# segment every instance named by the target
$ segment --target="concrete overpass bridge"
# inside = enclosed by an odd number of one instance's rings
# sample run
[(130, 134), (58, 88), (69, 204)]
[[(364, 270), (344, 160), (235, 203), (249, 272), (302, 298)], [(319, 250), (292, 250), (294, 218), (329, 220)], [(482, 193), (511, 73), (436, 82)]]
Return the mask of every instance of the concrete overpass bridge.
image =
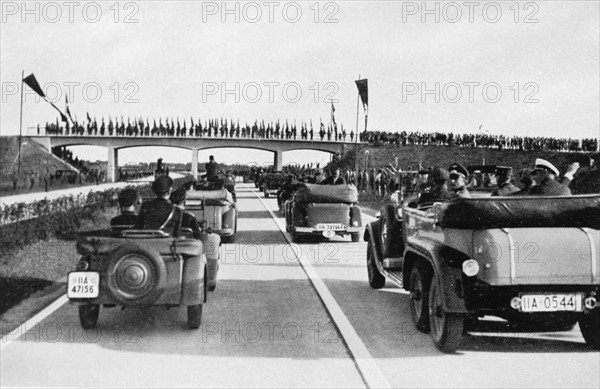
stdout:
[(50, 152), (53, 147), (72, 146), (99, 146), (107, 148), (108, 156), (107, 181), (112, 182), (117, 180), (119, 167), (118, 160), (118, 151), (126, 148), (151, 146), (172, 147), (191, 150), (191, 164), (193, 177), (198, 178), (198, 151), (216, 148), (245, 148), (269, 151), (273, 153), (273, 165), (278, 170), (282, 170), (283, 160), (283, 152), (297, 150), (314, 150), (343, 155), (355, 143), (345, 141), (273, 139), (257, 138), (199, 137), (147, 136), (69, 135), (57, 134), (53, 135), (39, 135), (29, 134), (28, 137), (40, 144)]

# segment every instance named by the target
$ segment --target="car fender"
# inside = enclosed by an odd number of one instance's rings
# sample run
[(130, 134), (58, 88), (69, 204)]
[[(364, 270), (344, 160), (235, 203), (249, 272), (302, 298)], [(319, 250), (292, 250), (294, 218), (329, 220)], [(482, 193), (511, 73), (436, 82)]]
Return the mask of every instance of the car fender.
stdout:
[(443, 298), (443, 303), (444, 311), (451, 313), (468, 313), (464, 297), (462, 277), (462, 259), (467, 257), (465, 254), (449, 246), (430, 241), (424, 240), (420, 246), (415, 247), (414, 243), (407, 247), (404, 253), (404, 270), (403, 275), (404, 283), (408, 288), (410, 270), (411, 266), (418, 260), (426, 261), (434, 270), (434, 274), (438, 275), (439, 283)]
[(181, 305), (193, 305), (202, 304), (205, 300), (205, 254), (200, 254), (186, 258), (183, 265), (182, 284), (182, 288)]
[(367, 224), (365, 228), (364, 236), (364, 240), (371, 243), (372, 246), (375, 250), (374, 254), (379, 269), (379, 265), (382, 259), (382, 254), (380, 242), (381, 241), (380, 236), (380, 224), (379, 219)]

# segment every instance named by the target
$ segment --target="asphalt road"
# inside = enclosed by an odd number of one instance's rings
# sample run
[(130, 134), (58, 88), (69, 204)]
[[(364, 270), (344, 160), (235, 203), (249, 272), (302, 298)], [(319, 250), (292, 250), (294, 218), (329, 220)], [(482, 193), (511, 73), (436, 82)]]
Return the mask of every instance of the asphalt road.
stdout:
[(62, 387), (376, 387), (593, 387), (600, 387), (600, 354), (586, 347), (577, 327), (570, 331), (538, 334), (506, 332), (498, 321), (488, 320), (467, 336), (457, 354), (446, 355), (437, 351), (428, 336), (417, 332), (410, 319), (407, 293), (391, 285), (379, 291), (371, 290), (366, 279), (365, 255), (366, 243), (351, 243), (349, 238), (317, 241), (291, 246), (280, 229), (283, 223), (276, 211), (276, 199), (259, 199), (249, 186), (240, 185), (238, 193), (240, 213), (238, 235), (235, 244), (222, 245), (218, 289), (211, 294), (204, 308), (203, 324), (199, 330), (188, 330), (186, 323), (186, 312), (184, 308), (102, 309), (97, 330), (84, 331), (79, 325), (76, 306), (68, 303), (60, 306), (36, 325), (20, 326), (11, 337), (2, 339), (0, 383), (2, 387), (27, 386)]

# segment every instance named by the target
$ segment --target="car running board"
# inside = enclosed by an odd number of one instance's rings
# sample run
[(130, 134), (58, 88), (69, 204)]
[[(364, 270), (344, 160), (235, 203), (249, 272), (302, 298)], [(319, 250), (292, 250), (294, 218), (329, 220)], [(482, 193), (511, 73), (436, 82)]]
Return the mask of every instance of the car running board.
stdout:
[(387, 271), (396, 270), (401, 270), (402, 268), (402, 257), (392, 257), (390, 258), (386, 258), (384, 259), (382, 264), (384, 269), (389, 270)]

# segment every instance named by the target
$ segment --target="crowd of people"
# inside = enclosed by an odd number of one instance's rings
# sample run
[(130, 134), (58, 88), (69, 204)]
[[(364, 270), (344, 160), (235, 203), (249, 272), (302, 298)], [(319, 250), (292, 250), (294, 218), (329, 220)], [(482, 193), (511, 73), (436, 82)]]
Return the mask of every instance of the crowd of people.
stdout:
[(293, 165), (284, 167), (288, 185), (300, 182), (318, 184), (354, 184), (360, 192), (380, 197), (390, 196), (399, 190), (403, 198), (412, 197), (435, 198), (436, 200), (449, 199), (456, 196), (469, 198), (469, 191), (483, 191), (497, 196), (518, 195), (571, 195), (569, 186), (580, 166), (577, 161), (566, 167), (565, 173), (561, 176), (559, 169), (549, 162), (538, 158), (533, 167), (514, 172), (512, 168), (507, 166), (484, 166), (468, 169), (458, 162), (447, 167), (431, 167), (414, 171), (404, 171), (391, 163), (376, 169), (320, 169), (318, 165)]
[(413, 145), (446, 146), (492, 148), (501, 150), (506, 149), (511, 149), (525, 151), (557, 151), (574, 152), (578, 151), (591, 152), (598, 151), (598, 139), (588, 138), (583, 139), (540, 137), (530, 137), (495, 135), (483, 133), (475, 134), (470, 133), (464, 134), (449, 132), (410, 132), (404, 131), (398, 132), (368, 131), (360, 134), (359, 140), (371, 144), (388, 144), (402, 146)]
[[(348, 131), (342, 126), (338, 129), (337, 124), (325, 126), (321, 121), (315, 130), (312, 122), (298, 125), (288, 123), (256, 121), (252, 125), (246, 124), (240, 126), (239, 121), (219, 119), (212, 119), (204, 122), (192, 119), (183, 121), (171, 119), (153, 121), (138, 119), (124, 121), (123, 118), (109, 118), (107, 122), (103, 118), (99, 124), (96, 120), (90, 120), (84, 125), (76, 122), (72, 124), (59, 122), (45, 124), (44, 134), (52, 135), (103, 136), (135, 136), (253, 139), (261, 140), (265, 139), (315, 141), (361, 142), (371, 144), (388, 144), (400, 146), (417, 145), (471, 147), (533, 151), (555, 151), (574, 152), (578, 151), (591, 152), (598, 151), (598, 139), (592, 138), (583, 139), (494, 135), (486, 133), (424, 132), (414, 131), (365, 131), (359, 134), (356, 140), (354, 131)], [(37, 133), (42, 135), (42, 130), (38, 124)]]

